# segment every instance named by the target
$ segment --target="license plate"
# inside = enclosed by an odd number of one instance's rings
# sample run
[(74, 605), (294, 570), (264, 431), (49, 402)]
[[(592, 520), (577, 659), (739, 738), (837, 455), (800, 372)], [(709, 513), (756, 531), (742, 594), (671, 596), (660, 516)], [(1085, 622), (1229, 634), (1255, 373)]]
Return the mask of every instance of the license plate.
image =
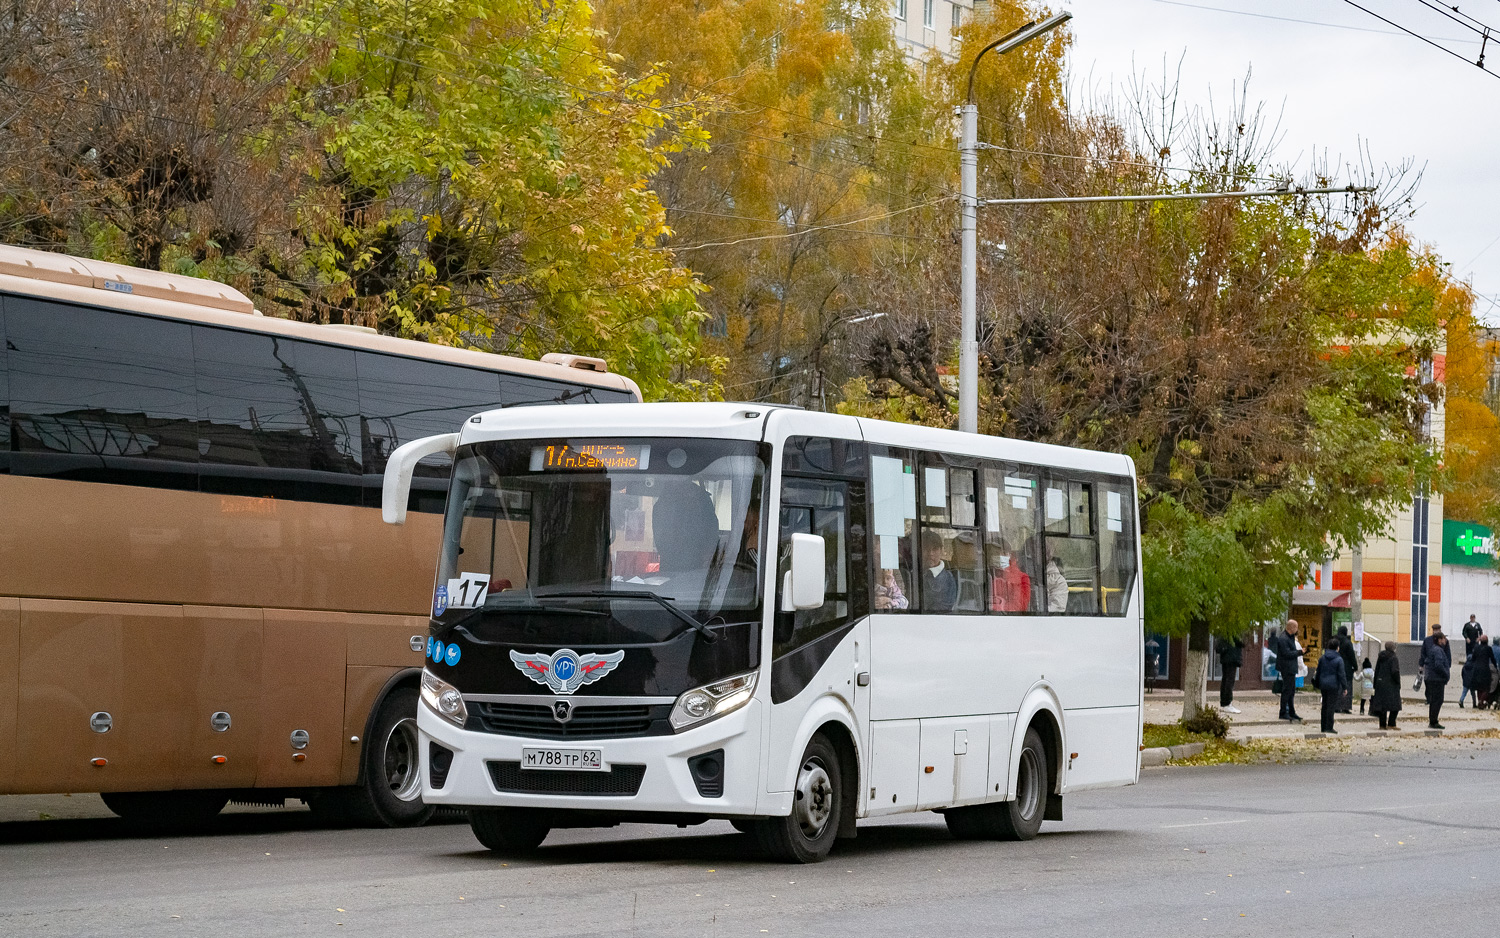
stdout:
[(597, 749), (522, 748), (521, 769), (542, 769), (580, 771), (604, 771), (602, 760), (602, 751)]

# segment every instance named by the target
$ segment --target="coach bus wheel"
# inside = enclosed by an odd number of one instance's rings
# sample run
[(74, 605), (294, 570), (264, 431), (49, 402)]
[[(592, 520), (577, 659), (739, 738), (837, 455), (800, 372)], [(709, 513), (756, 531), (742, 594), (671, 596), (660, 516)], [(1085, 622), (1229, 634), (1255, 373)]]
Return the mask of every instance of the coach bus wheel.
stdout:
[(402, 687), (390, 692), (381, 703), (363, 754), (363, 783), (353, 787), (330, 789), (318, 793), (309, 800), (310, 808), (326, 823), (337, 825), (349, 824), (370, 827), (409, 827), (424, 824), (435, 810), (421, 800), (421, 764), (416, 719), (418, 693), (414, 688)]
[(544, 818), (535, 812), (524, 809), (490, 808), (474, 808), (469, 811), (471, 827), (476, 838), (489, 850), (504, 854), (522, 854), (535, 850), (551, 831)]
[(175, 791), (102, 793), (101, 797), (107, 807), (115, 814), (126, 820), (162, 824), (182, 824), (205, 821), (217, 815), (229, 801), (228, 791), (202, 790), (179, 790)]
[(808, 863), (819, 862), (828, 855), (837, 836), (842, 809), (842, 769), (836, 749), (826, 737), (820, 734), (813, 737), (805, 751), (794, 786), (792, 808), (789, 816), (762, 819), (755, 822), (754, 832), (762, 848), (773, 858), (787, 862)]

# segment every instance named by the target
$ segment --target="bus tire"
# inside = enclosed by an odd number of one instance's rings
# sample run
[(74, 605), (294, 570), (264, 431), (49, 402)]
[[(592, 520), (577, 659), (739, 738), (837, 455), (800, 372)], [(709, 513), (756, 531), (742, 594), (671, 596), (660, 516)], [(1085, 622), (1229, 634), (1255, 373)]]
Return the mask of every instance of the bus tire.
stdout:
[(390, 828), (420, 826), (430, 819), (435, 809), (422, 801), (421, 764), (416, 718), (419, 695), (414, 687), (398, 687), (385, 696), (377, 712), (363, 754), (363, 784), (326, 790), (310, 798), (309, 805), (321, 821), (330, 825)]
[(118, 816), (128, 821), (168, 825), (178, 825), (204, 822), (216, 816), (229, 801), (228, 791), (206, 790), (178, 790), (171, 791), (102, 793), (101, 797), (107, 807)]
[(809, 742), (799, 766), (793, 792), (792, 810), (788, 816), (759, 819), (754, 822), (754, 833), (761, 848), (772, 858), (788, 863), (816, 863), (826, 858), (837, 837), (843, 805), (842, 766), (836, 749), (826, 736), (817, 733)]
[(1046, 751), (1038, 731), (1029, 727), (1026, 732), (1017, 765), (1016, 798), (996, 805), (997, 838), (1009, 841), (1026, 841), (1036, 837), (1043, 820), (1050, 782)]
[(516, 855), (530, 853), (537, 849), (551, 830), (545, 819), (536, 812), (523, 809), (497, 808), (473, 808), (468, 812), (472, 831), (481, 844), (492, 851), (504, 855)]

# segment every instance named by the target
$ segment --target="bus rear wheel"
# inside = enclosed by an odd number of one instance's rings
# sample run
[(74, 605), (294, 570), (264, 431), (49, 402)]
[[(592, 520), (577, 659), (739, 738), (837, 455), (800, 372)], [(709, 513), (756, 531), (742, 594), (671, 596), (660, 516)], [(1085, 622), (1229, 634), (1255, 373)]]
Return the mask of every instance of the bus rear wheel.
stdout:
[(474, 808), (469, 811), (471, 829), (481, 844), (490, 850), (505, 855), (529, 854), (539, 846), (551, 830), (545, 819), (535, 812), (524, 809), (492, 808)]
[(199, 823), (211, 819), (223, 809), (229, 799), (228, 791), (204, 790), (178, 790), (174, 791), (102, 793), (101, 797), (107, 807), (118, 816), (129, 821), (169, 825)]
[(842, 766), (836, 749), (825, 735), (814, 735), (805, 750), (794, 785), (792, 810), (788, 816), (759, 819), (753, 823), (753, 832), (761, 848), (774, 859), (794, 863), (815, 863), (826, 858), (837, 837), (843, 806)]
[(363, 755), (363, 784), (320, 792), (310, 800), (310, 806), (324, 822), (369, 827), (407, 827), (423, 825), (436, 810), (422, 801), (421, 764), (416, 718), (419, 697), (416, 688), (400, 687), (390, 692), (382, 702), (373, 723)]
[(948, 809), (943, 814), (951, 834), (958, 839), (992, 839), (1012, 841), (1030, 840), (1038, 834), (1044, 816), (1046, 799), (1050, 784), (1046, 754), (1040, 736), (1035, 729), (1027, 728), (1017, 768), (1016, 798), (1010, 801)]

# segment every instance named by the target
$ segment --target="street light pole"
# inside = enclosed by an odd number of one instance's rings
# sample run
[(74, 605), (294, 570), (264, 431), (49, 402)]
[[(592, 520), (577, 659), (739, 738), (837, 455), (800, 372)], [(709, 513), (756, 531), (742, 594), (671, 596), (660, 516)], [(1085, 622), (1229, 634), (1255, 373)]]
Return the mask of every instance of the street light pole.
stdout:
[(960, 153), (961, 185), (961, 332), (959, 381), (959, 430), (977, 433), (978, 384), (977, 299), (977, 187), (978, 115), (973, 91), (975, 72), (981, 58), (988, 52), (1003, 54), (1057, 27), (1071, 18), (1071, 13), (1061, 12), (1040, 23), (1030, 22), (981, 49), (971, 65), (964, 104), (960, 109), (961, 125)]

